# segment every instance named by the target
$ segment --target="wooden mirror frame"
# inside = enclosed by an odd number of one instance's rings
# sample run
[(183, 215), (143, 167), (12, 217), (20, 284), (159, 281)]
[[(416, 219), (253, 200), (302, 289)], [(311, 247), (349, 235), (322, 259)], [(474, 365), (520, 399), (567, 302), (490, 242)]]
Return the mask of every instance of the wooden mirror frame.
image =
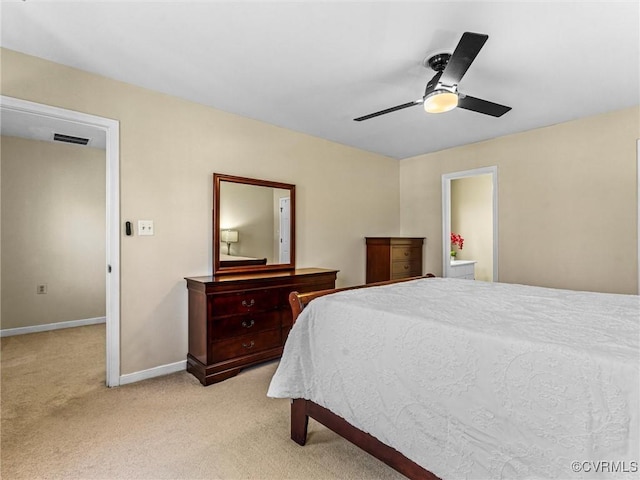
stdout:
[[(213, 180), (213, 275), (220, 275), (232, 273), (277, 271), (282, 270), (295, 270), (295, 185), (271, 181), (236, 176), (214, 173)], [(219, 253), (221, 248), (220, 227), (220, 200), (221, 182), (227, 182), (289, 190), (290, 196), (290, 263), (285, 264), (281, 263), (276, 264), (254, 265), (230, 266), (222, 266)]]

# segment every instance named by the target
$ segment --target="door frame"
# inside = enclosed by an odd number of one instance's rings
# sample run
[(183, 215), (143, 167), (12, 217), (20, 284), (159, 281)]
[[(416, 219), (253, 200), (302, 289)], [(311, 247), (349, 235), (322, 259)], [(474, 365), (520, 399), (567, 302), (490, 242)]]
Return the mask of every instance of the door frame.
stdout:
[[(290, 208), (290, 197), (281, 197), (279, 200), (279, 242), (278, 262), (280, 263), (290, 263), (291, 259), (290, 244), (291, 233), (290, 230), (290, 219), (291, 215)], [(288, 260), (285, 262), (283, 260), (283, 249), (285, 245), (288, 252)], [(283, 235), (283, 230), (286, 230), (286, 235)], [(286, 216), (284, 214), (286, 208)]]
[(498, 166), (490, 166), (475, 169), (444, 174), (442, 176), (442, 253), (443, 277), (448, 277), (450, 268), (450, 258), (451, 210), (451, 180), (490, 174), (492, 177), (493, 238), (493, 282), (499, 282), (498, 271)]
[(118, 386), (120, 382), (120, 211), (119, 194), (120, 190), (119, 179), (119, 121), (102, 117), (6, 96), (0, 94), (0, 110), (8, 110), (67, 121), (94, 127), (104, 131), (106, 135), (106, 263), (105, 267), (106, 275), (106, 386), (111, 387)]

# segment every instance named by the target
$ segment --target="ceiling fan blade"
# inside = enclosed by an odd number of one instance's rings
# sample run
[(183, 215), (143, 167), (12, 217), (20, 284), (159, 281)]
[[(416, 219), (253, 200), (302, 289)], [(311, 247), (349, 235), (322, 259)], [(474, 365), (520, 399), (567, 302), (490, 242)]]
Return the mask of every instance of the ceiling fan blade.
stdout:
[(440, 83), (449, 86), (457, 85), (465, 74), (471, 64), (487, 40), (489, 35), (465, 32), (450, 58), (446, 66), (440, 79)]
[(413, 106), (417, 105), (422, 104), (422, 99), (396, 106), (380, 111), (373, 113), (360, 117), (354, 119), (354, 121), (362, 121), (399, 110)]
[(469, 96), (459, 95), (458, 107), (461, 108), (496, 117), (499, 117), (511, 110), (511, 107), (506, 106)]

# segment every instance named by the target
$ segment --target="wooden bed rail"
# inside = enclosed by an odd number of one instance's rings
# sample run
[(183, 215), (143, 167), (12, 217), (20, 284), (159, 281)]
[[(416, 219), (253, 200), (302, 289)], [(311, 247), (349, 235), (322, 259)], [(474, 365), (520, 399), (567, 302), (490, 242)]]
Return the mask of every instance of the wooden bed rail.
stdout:
[(438, 476), (412, 461), (395, 449), (385, 444), (369, 434), (358, 429), (350, 424), (346, 420), (327, 409), (309, 400), (303, 399), (292, 399), (291, 406), (291, 439), (303, 447), (306, 443), (308, 424), (308, 418), (312, 418), (363, 450), (391, 467), (411, 480), (442, 480)]
[[(338, 415), (308, 399), (296, 398), (291, 400), (291, 439), (300, 445), (304, 446), (307, 438), (308, 418), (313, 418), (344, 438), (385, 463), (411, 480), (441, 480), (436, 475), (409, 459), (399, 452), (371, 435), (355, 427)], [(332, 293), (366, 287), (383, 285), (424, 278), (434, 278), (434, 274), (428, 274), (422, 277), (415, 277), (356, 286), (305, 293), (291, 292), (289, 296), (289, 301), (292, 311), (294, 323), (306, 305), (314, 299)]]
[(301, 294), (295, 291), (291, 292), (289, 295), (289, 302), (292, 312), (294, 324), (299, 315), (309, 302), (314, 299), (325, 295), (348, 290), (385, 285), (404, 282), (424, 278), (435, 278), (434, 274), (429, 273), (423, 276), (405, 278), (398, 280), (392, 280), (361, 285), (310, 292)]

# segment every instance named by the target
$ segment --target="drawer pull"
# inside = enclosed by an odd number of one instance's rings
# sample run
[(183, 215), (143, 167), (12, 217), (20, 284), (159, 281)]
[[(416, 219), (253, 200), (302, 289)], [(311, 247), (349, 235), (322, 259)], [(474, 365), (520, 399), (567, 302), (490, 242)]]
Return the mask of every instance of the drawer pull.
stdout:
[(407, 270), (409, 269), (409, 265), (404, 265), (404, 269)]
[(255, 305), (255, 301), (256, 300), (252, 299), (248, 302), (245, 300), (242, 301), (242, 306), (248, 308), (253, 307), (251, 306)]
[(244, 348), (249, 349), (253, 348), (255, 344), (256, 343), (252, 340), (248, 343), (243, 342), (242, 345)]
[(256, 322), (252, 319), (248, 321), (244, 320), (241, 325), (245, 328), (251, 328), (255, 323)]
[(404, 254), (405, 257), (409, 256), (409, 252), (407, 251), (405, 251)]

